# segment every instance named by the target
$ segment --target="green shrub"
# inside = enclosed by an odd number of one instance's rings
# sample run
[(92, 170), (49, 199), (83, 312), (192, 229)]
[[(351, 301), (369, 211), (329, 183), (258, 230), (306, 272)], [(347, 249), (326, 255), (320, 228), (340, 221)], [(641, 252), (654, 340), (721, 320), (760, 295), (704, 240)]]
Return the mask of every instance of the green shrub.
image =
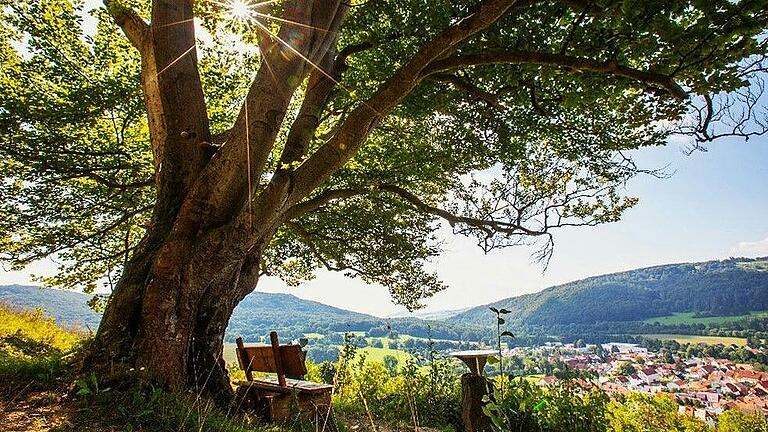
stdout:
[(768, 417), (757, 413), (751, 414), (733, 410), (729, 410), (718, 417), (718, 432), (743, 432), (747, 431), (756, 432), (768, 432)]
[[(611, 431), (622, 432), (703, 432), (712, 430), (707, 424), (690, 416), (678, 413), (678, 405), (670, 395), (661, 393), (654, 396), (637, 393), (630, 393), (611, 401), (608, 408)], [(737, 432), (756, 432), (749, 429), (744, 429)]]
[(381, 362), (366, 361), (364, 357), (358, 357), (357, 361), (344, 372), (345, 380), (337, 388), (334, 397), (334, 407), (341, 414), (371, 417), (376, 421), (384, 421), (394, 423), (400, 426), (411, 426), (415, 423), (420, 426), (444, 427), (451, 426), (458, 429), (460, 416), (460, 394), (459, 379), (448, 360), (435, 360), (429, 368), (419, 367), (412, 357), (394, 373)]
[(558, 386), (543, 388), (523, 379), (513, 379), (504, 383), (503, 391), (499, 388), (494, 393), (494, 398), (483, 409), (491, 419), (494, 429), (500, 431), (550, 432), (601, 432), (607, 430), (606, 407), (609, 399), (607, 395), (600, 391), (589, 391), (583, 392), (567, 382)]

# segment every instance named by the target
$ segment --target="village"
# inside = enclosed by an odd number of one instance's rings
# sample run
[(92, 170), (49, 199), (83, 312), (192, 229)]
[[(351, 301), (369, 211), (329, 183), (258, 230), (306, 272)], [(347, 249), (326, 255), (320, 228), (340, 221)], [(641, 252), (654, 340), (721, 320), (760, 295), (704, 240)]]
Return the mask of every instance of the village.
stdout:
[[(608, 393), (640, 392), (652, 395), (667, 394), (678, 403), (680, 412), (700, 419), (712, 425), (716, 423), (717, 416), (727, 410), (734, 409), (746, 412), (768, 414), (768, 372), (759, 371), (751, 364), (736, 363), (731, 360), (711, 357), (683, 358), (673, 354), (671, 363), (659, 353), (652, 352), (635, 344), (616, 343), (586, 346), (578, 348), (571, 344), (552, 343), (538, 348), (515, 348), (504, 353), (504, 356), (529, 356), (533, 353), (545, 357), (549, 363), (565, 365), (575, 378), (571, 382), (587, 391), (596, 386)], [(536, 381), (539, 386), (557, 385), (563, 376), (561, 372), (544, 376)]]

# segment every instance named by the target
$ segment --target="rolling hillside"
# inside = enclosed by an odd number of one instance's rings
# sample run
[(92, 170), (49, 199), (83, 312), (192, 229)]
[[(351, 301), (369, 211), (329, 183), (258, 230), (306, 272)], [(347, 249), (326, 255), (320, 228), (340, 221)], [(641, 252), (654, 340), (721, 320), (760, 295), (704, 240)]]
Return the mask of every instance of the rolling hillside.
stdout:
[(101, 318), (99, 314), (93, 311), (87, 304), (89, 296), (78, 292), (53, 289), (47, 289), (34, 286), (12, 285), (0, 286), (0, 302), (6, 303), (12, 306), (25, 309), (41, 308), (49, 315), (55, 318), (57, 323), (69, 326), (83, 326), (95, 331)]
[[(540, 292), (506, 299), (490, 305), (478, 306), (442, 320), (411, 317), (382, 318), (346, 310), (299, 298), (289, 294), (255, 292), (246, 297), (234, 311), (225, 338), (231, 343), (239, 335), (250, 341), (258, 340), (272, 330), (278, 330), (283, 338), (293, 339), (308, 333), (326, 334), (355, 331), (365, 332), (374, 337), (388, 336), (391, 332), (425, 338), (465, 341), (487, 340), (492, 334), (492, 315), (487, 306), (505, 308), (513, 312), (506, 317), (521, 343), (536, 341), (545, 336), (585, 337), (599, 333), (606, 338), (619, 334), (654, 333), (662, 329), (651, 327), (655, 321), (670, 325), (690, 321), (690, 325), (730, 321), (750, 316), (761, 317), (764, 313), (748, 315), (757, 311), (768, 311), (768, 259), (734, 259), (697, 263), (664, 265), (589, 278), (546, 289)], [(0, 287), (0, 301), (27, 308), (41, 307), (63, 324), (81, 324), (95, 330), (99, 317), (86, 306), (87, 295), (72, 292), (13, 285)], [(667, 332), (677, 333), (697, 330), (692, 328), (668, 328)], [(734, 317), (703, 320), (707, 316)]]
[[(443, 339), (472, 340), (479, 338), (484, 329), (416, 318), (382, 318), (337, 308), (317, 302), (302, 299), (290, 294), (255, 292), (246, 297), (235, 310), (228, 326), (226, 338), (231, 342), (239, 335), (249, 340), (256, 340), (274, 330), (278, 330), (283, 338), (297, 338), (306, 333), (323, 333), (356, 331), (369, 332), (381, 337), (391, 330), (401, 334), (423, 337), (430, 336)], [(93, 311), (86, 304), (89, 297), (81, 293), (30, 286), (10, 285), (0, 287), (0, 302), (27, 309), (40, 307), (62, 325), (80, 325), (95, 331), (101, 316)]]
[(508, 320), (514, 323), (536, 325), (590, 324), (607, 321), (637, 321), (684, 312), (694, 312), (700, 315), (738, 315), (756, 311), (768, 310), (768, 258), (750, 259), (741, 258), (721, 261), (664, 265), (589, 278), (545, 289), (541, 292), (505, 299), (492, 304), (476, 307), (448, 319), (452, 323), (477, 323), (487, 319), (489, 306), (511, 310)]
[[(351, 323), (378, 321), (381, 319), (372, 316), (353, 312), (311, 301), (301, 299), (289, 294), (254, 292), (243, 300), (234, 312), (230, 324), (230, 329), (244, 333), (267, 332), (271, 329), (281, 329), (315, 324), (325, 328), (332, 324), (345, 325)], [(69, 325), (84, 324), (95, 330), (101, 315), (93, 311), (87, 305), (88, 296), (77, 292), (43, 288), (32, 286), (9, 285), (0, 287), (0, 301), (18, 307), (27, 309), (40, 307), (60, 324)]]

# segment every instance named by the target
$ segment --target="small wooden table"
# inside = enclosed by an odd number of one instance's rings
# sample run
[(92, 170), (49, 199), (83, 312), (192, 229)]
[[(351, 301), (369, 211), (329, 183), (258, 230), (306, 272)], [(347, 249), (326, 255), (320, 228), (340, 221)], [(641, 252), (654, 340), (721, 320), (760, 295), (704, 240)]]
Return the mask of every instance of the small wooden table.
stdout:
[(482, 375), (483, 370), (488, 358), (499, 353), (495, 350), (467, 350), (463, 351), (451, 352), (450, 355), (463, 361), (470, 370), (473, 375)]
[(489, 418), (483, 413), (484, 397), (493, 393), (493, 384), (482, 375), (483, 370), (488, 358), (499, 353), (495, 350), (468, 350), (449, 353), (450, 355), (463, 361), (465, 365), (469, 368), (470, 373), (465, 373), (461, 378), (462, 392), (462, 421), (465, 432), (491, 432), (492, 430)]

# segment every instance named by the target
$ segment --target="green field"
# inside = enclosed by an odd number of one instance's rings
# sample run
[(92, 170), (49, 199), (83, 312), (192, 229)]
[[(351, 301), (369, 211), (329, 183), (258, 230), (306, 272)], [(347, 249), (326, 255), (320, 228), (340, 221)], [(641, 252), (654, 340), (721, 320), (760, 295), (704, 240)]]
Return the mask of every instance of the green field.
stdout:
[(718, 344), (744, 346), (746, 345), (746, 339), (743, 338), (733, 337), (707, 336), (693, 335), (671, 334), (643, 334), (642, 336), (647, 338), (665, 340), (674, 340), (680, 343), (695, 343), (693, 344), (703, 343), (713, 345)]
[(696, 317), (694, 312), (675, 313), (671, 315), (646, 319), (642, 322), (649, 323), (657, 322), (663, 325), (694, 324), (715, 324), (738, 321), (749, 318), (753, 318), (768, 317), (768, 311), (754, 311), (747, 314), (740, 315), (724, 316), (700, 317)]
[(398, 359), (398, 364), (404, 364), (409, 359), (413, 357), (410, 353), (401, 350), (386, 348), (365, 347), (358, 349), (355, 359), (352, 361), (357, 361), (364, 353), (366, 357), (366, 361), (374, 361), (383, 362), (384, 356), (391, 355)]
[(232, 343), (224, 343), (223, 355), (224, 359), (227, 365), (237, 365), (236, 344)]
[[(409, 359), (413, 357), (410, 353), (401, 350), (386, 348), (365, 347), (358, 349), (355, 359), (352, 361), (357, 361), (364, 352), (366, 355), (366, 362), (374, 361), (383, 362), (384, 357), (387, 355), (391, 355), (398, 359), (398, 364), (404, 364)], [(230, 343), (224, 343), (224, 359), (228, 365), (236, 365), (237, 361), (235, 349), (237, 345)]]

